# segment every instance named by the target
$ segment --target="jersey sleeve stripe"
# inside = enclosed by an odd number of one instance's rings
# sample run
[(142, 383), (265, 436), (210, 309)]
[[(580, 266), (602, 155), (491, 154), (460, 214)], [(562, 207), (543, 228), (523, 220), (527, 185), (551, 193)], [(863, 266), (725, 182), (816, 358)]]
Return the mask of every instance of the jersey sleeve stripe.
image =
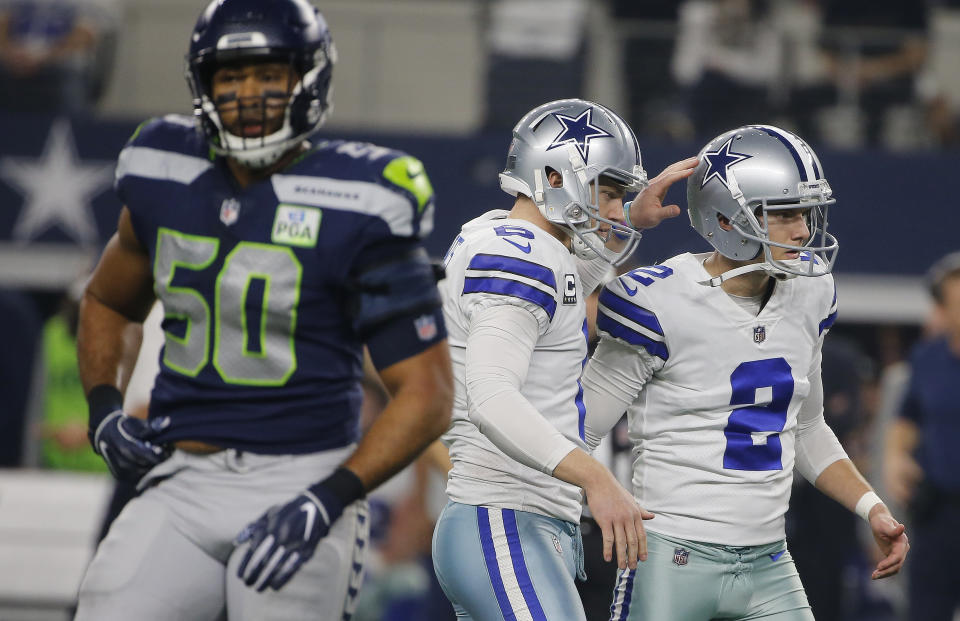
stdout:
[(658, 357), (665, 361), (670, 357), (665, 342), (653, 340), (637, 331), (618, 322), (605, 313), (601, 309), (598, 313), (597, 324), (597, 329), (636, 347), (643, 347), (650, 355)]
[(467, 269), (482, 270), (495, 270), (515, 274), (539, 281), (555, 290), (557, 285), (553, 270), (536, 263), (508, 256), (487, 254), (477, 254), (471, 260)]
[(417, 206), (406, 197), (392, 190), (369, 181), (340, 179), (336, 178), (304, 175), (288, 175), (274, 174), (270, 180), (275, 194), (279, 202), (297, 205), (306, 205), (351, 212), (379, 218), (385, 222), (394, 236), (409, 237), (414, 235), (414, 223)]
[(663, 337), (663, 330), (655, 314), (644, 308), (627, 301), (608, 290), (604, 288), (599, 297), (599, 304), (603, 305), (613, 313), (621, 315), (625, 318)]
[(146, 147), (128, 146), (122, 150), (119, 156), (116, 177), (117, 181), (126, 176), (133, 176), (159, 180), (168, 180), (187, 185), (191, 184), (194, 180), (212, 167), (212, 162), (193, 156)]
[(834, 290), (830, 308), (828, 312), (828, 316), (819, 323), (819, 334), (823, 334), (824, 330), (829, 330), (835, 322), (837, 317), (838, 311), (836, 287), (834, 285)]
[(468, 277), (464, 279), (463, 295), (474, 293), (486, 293), (514, 297), (537, 305), (544, 309), (551, 321), (555, 313), (557, 304), (554, 297), (530, 285), (518, 281), (492, 277)]
[(829, 330), (835, 322), (837, 317), (837, 311), (835, 310), (826, 318), (820, 322), (819, 327), (819, 334), (822, 334), (825, 330)]

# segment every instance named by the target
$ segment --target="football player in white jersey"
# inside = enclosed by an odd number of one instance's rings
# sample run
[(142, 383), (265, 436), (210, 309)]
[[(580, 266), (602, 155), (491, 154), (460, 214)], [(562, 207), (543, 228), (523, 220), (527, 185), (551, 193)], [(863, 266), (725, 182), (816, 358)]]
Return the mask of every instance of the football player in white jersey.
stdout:
[(627, 409), (634, 454), (633, 487), (639, 505), (657, 516), (646, 528), (648, 560), (618, 573), (610, 619), (702, 620), (731, 619), (810, 620), (814, 618), (785, 542), (784, 523), (794, 467), (823, 492), (867, 520), (883, 556), (872, 575), (875, 580), (898, 573), (909, 547), (904, 530), (853, 465), (824, 420), (820, 368), (822, 339), (836, 319), (837, 303), (832, 270), (839, 244), (827, 230), (827, 211), (835, 201), (816, 154), (799, 136), (771, 126), (746, 126), (719, 135), (700, 152), (700, 164), (687, 182), (688, 213), (694, 228), (714, 247), (713, 253), (681, 254), (658, 265), (640, 268), (607, 283), (599, 298), (598, 329), (602, 338), (582, 377), (586, 404), (585, 439), (593, 448)]
[(583, 577), (580, 533), (581, 489), (604, 532), (604, 558), (611, 560), (615, 549), (619, 567), (632, 567), (646, 554), (640, 543), (645, 514), (608, 470), (584, 451), (582, 389), (578, 381), (587, 355), (585, 300), (615, 264), (630, 255), (640, 232), (624, 223), (625, 194), (639, 191), (631, 225), (645, 229), (679, 213), (679, 207), (661, 205), (671, 183), (693, 173), (695, 157), (672, 165), (648, 186), (635, 136), (625, 121), (603, 106), (576, 99), (550, 102), (529, 112), (515, 127), (500, 187), (517, 198), (511, 211), (493, 210), (465, 224), (445, 257), (447, 277), (440, 287), (456, 379), (456, 396), (452, 426), (443, 438), (453, 463), (447, 490), (451, 500), (439, 520), (434, 535), (434, 565), (442, 587), (462, 619), (585, 619), (574, 581)]

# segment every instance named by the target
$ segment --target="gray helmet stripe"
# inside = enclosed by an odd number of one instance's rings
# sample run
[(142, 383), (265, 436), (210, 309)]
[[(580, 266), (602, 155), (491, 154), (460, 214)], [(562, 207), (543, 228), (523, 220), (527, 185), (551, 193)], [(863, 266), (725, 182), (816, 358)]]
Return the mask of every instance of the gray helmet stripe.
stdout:
[[(798, 168), (802, 181), (807, 182), (810, 176), (798, 150), (794, 146), (789, 139), (772, 128), (758, 125), (759, 126), (751, 126), (778, 139), (782, 143), (783, 143), (791, 154)], [(819, 180), (819, 174), (815, 176)]]

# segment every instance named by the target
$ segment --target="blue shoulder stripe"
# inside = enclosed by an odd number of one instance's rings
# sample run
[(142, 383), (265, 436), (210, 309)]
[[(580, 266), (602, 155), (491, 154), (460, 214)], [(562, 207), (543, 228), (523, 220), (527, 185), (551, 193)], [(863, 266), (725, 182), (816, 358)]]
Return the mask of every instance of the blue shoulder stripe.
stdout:
[(835, 322), (837, 317), (837, 311), (835, 311), (826, 318), (820, 322), (819, 326), (819, 330), (818, 334), (822, 334), (825, 330), (829, 330)]
[(599, 303), (625, 318), (658, 334), (663, 336), (663, 330), (655, 314), (644, 308), (627, 301), (608, 290), (604, 288), (599, 297)]
[(471, 260), (467, 269), (488, 270), (495, 270), (515, 274), (536, 280), (556, 290), (556, 282), (553, 270), (540, 264), (509, 256), (488, 254), (477, 254)]
[(819, 327), (819, 334), (822, 334), (825, 330), (829, 330), (835, 322), (838, 314), (837, 305), (837, 298), (836, 287), (834, 283), (834, 290), (830, 308), (832, 311), (825, 319), (820, 322)]
[(557, 304), (554, 297), (539, 289), (527, 284), (518, 281), (491, 277), (467, 277), (464, 281), (463, 295), (474, 293), (487, 293), (515, 297), (535, 304), (543, 308), (551, 321), (555, 313)]
[(642, 334), (618, 322), (600, 309), (597, 319), (597, 329), (603, 331), (628, 343), (634, 346), (643, 347), (650, 355), (658, 357), (665, 361), (670, 357), (665, 343), (653, 340)]

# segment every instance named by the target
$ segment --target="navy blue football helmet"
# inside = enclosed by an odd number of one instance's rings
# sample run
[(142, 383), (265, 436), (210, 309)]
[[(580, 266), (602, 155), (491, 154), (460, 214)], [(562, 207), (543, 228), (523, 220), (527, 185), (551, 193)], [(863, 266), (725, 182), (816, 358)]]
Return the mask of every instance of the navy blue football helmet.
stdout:
[[(231, 157), (252, 168), (262, 168), (270, 165), (320, 127), (332, 109), (331, 80), (336, 53), (326, 22), (318, 10), (305, 0), (213, 0), (200, 16), (193, 31), (188, 54), (186, 77), (193, 95), (194, 113), (213, 150), (219, 154)], [(282, 128), (270, 134), (253, 137), (242, 137), (226, 131), (211, 92), (211, 81), (215, 70), (226, 63), (289, 62), (298, 80), (288, 97)]]

